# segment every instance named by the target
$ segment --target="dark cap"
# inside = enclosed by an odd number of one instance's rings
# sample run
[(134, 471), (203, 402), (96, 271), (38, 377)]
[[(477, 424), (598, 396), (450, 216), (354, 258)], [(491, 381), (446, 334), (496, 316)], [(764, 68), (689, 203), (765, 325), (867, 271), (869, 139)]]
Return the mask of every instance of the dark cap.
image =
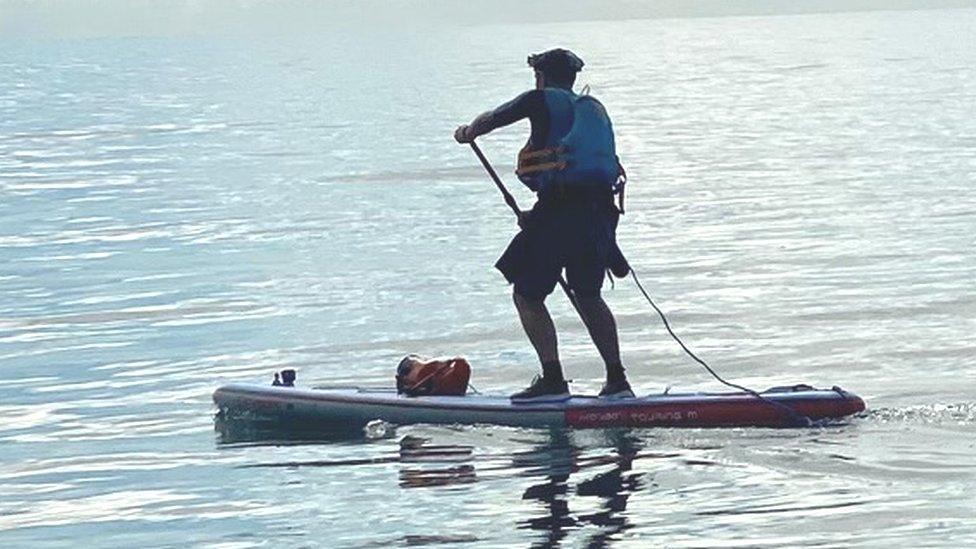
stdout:
[(580, 58), (570, 51), (565, 49), (557, 48), (542, 53), (529, 55), (527, 60), (529, 66), (545, 74), (574, 74), (580, 71), (585, 64)]

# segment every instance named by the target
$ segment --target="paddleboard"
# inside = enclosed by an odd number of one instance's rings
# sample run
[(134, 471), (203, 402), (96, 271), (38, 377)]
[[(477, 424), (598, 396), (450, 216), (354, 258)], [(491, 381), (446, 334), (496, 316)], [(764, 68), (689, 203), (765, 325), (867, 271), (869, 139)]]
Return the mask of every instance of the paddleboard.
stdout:
[(375, 419), (395, 424), (487, 424), (526, 427), (606, 428), (611, 427), (724, 427), (747, 426), (780, 427), (796, 425), (797, 415), (816, 421), (842, 418), (865, 410), (865, 404), (861, 398), (840, 388), (816, 389), (806, 385), (772, 388), (761, 393), (762, 399), (744, 392), (710, 393), (654, 394), (631, 399), (607, 400), (592, 396), (576, 396), (561, 402), (535, 403), (512, 403), (507, 396), (481, 394), (409, 397), (397, 394), (395, 390), (353, 387), (300, 388), (239, 383), (222, 386), (215, 391), (213, 399), (222, 414), (252, 414), (286, 420), (302, 427), (317, 425), (346, 428), (362, 426)]

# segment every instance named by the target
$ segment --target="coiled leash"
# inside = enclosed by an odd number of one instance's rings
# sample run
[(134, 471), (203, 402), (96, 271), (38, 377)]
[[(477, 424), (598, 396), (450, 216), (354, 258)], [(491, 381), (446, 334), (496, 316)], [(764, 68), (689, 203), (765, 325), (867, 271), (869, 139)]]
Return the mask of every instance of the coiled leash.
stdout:
[[(668, 333), (687, 355), (703, 367), (717, 380), (724, 385), (740, 390), (781, 411), (785, 412), (790, 419), (790, 424), (797, 427), (810, 426), (815, 423), (809, 418), (801, 414), (788, 405), (768, 399), (753, 389), (725, 380), (716, 371), (689, 349), (673, 330), (663, 311), (656, 305), (641, 283), (636, 272), (631, 265), (630, 274), (638, 288), (645, 298), (661, 319)], [(471, 141), (470, 146), (501, 193), (506, 203), (520, 220), (522, 213), (514, 197), (505, 186), (496, 172), (475, 142)], [(586, 320), (577, 302), (575, 295), (561, 274), (558, 282), (577, 312), (585, 322)]]

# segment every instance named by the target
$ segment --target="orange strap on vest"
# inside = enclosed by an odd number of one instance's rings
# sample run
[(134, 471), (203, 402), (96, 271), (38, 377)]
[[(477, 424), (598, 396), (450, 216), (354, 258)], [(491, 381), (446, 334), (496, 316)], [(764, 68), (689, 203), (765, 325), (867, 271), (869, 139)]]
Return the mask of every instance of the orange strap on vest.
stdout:
[(528, 151), (526, 147), (518, 154), (518, 165), (515, 173), (519, 176), (553, 170), (564, 170), (567, 164), (565, 160), (559, 158), (559, 155), (563, 153), (565, 148), (561, 146)]

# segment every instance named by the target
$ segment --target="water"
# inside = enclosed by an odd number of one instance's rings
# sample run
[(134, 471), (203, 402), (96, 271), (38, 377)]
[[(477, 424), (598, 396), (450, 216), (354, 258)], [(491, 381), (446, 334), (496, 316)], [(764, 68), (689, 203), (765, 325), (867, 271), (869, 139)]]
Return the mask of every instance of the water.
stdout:
[[(0, 54), (0, 532), (3, 546), (183, 547), (455, 545), (494, 546), (960, 546), (976, 542), (976, 359), (976, 190), (976, 10), (594, 22), (430, 29), (418, 33), (366, 30), (299, 35), (6, 39)], [(407, 353), (466, 355), (481, 390), (513, 391), (530, 379), (535, 358), (518, 327), (506, 285), (491, 266), (515, 230), (512, 218), (470, 151), (450, 140), (454, 127), (532, 84), (523, 57), (556, 44), (577, 50), (589, 64), (582, 76), (614, 116), (621, 155), (632, 180), (619, 240), (649, 289), (691, 346), (727, 376), (755, 387), (799, 382), (842, 386), (865, 396), (871, 411), (843, 426), (808, 430), (677, 430), (558, 432), (471, 428), (373, 426), (369, 436), (331, 440), (264, 432), (216, 433), (210, 393), (225, 381), (268, 381), (275, 369), (296, 368), (301, 382), (390, 384), (396, 362)], [(630, 282), (622, 282), (606, 294), (619, 319), (624, 356), (639, 392), (719, 387), (679, 352)], [(563, 297), (552, 298), (565, 365), (578, 393), (600, 384), (599, 360)], [(526, 131), (523, 125), (486, 137), (481, 145), (506, 175)]]

